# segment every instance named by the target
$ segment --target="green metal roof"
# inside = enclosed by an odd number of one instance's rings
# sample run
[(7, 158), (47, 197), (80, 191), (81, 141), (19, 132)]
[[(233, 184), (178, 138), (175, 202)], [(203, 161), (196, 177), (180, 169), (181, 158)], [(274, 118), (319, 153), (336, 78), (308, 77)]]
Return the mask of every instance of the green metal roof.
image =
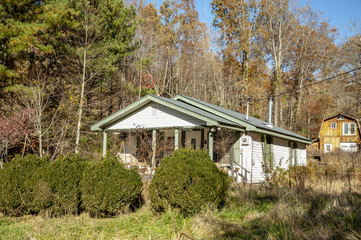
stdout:
[(152, 102), (160, 104), (175, 110), (204, 121), (207, 126), (220, 126), (237, 130), (261, 133), (262, 134), (266, 134), (294, 141), (296, 141), (308, 144), (313, 143), (310, 139), (274, 125), (270, 126), (267, 122), (261, 120), (250, 116), (246, 120), (246, 115), (227, 109), (193, 98), (183, 95), (176, 95), (173, 99), (152, 95), (147, 95), (124, 108), (112, 114), (96, 123), (91, 126), (91, 130), (99, 130), (103, 131), (141, 108)]
[(150, 94), (136, 101), (124, 108), (112, 114), (96, 123), (91, 126), (91, 130), (97, 131), (103, 131), (110, 126), (118, 122), (122, 119), (128, 116), (134, 112), (152, 102), (154, 102), (168, 107), (175, 110), (179, 111), (196, 118), (201, 120), (205, 122), (207, 126), (216, 126), (221, 125), (235, 127), (240, 129), (238, 130), (243, 130), (244, 126), (229, 120), (213, 114), (185, 103), (171, 99), (153, 95)]
[(168, 98), (157, 96), (151, 95), (154, 97), (158, 99), (160, 99), (172, 105), (178, 106), (182, 108), (201, 115), (208, 118), (218, 122), (220, 124), (225, 124), (233, 126), (244, 127), (244, 126), (229, 120), (213, 114), (206, 111), (202, 109), (198, 108), (186, 103)]
[(188, 96), (182, 95), (176, 95), (173, 99), (178, 101), (182, 101), (186, 103), (190, 104), (208, 111), (213, 114), (218, 115), (236, 122), (239, 124), (246, 126), (246, 131), (252, 131), (272, 135), (285, 138), (292, 140), (301, 140), (301, 142), (309, 144), (312, 143), (312, 140), (287, 130), (274, 125), (271, 126), (266, 122), (256, 118), (249, 116), (247, 121), (245, 114), (240, 113), (227, 109), (214, 105), (210, 103), (199, 100)]

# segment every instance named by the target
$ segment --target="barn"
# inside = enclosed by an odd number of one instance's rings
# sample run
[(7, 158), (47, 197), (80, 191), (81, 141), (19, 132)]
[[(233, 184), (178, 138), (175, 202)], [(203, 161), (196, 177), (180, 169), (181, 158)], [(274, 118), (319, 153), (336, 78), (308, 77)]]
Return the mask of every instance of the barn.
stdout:
[(361, 136), (360, 125), (357, 118), (341, 113), (339, 113), (334, 115), (324, 118), (321, 125), (318, 139), (313, 142), (313, 148), (326, 153), (341, 150), (349, 152), (359, 152), (361, 143)]
[[(233, 111), (184, 95), (178, 95), (172, 98), (168, 98), (152, 95), (147, 95), (124, 108), (99, 121), (91, 126), (91, 130), (103, 132), (103, 156), (107, 151), (108, 134), (117, 134), (124, 140), (118, 156), (125, 162), (142, 160), (141, 150), (147, 149), (147, 155), (150, 159), (149, 163), (153, 168), (160, 162), (161, 158), (171, 154), (175, 150), (183, 147), (187, 148), (191, 147), (208, 151), (211, 158), (218, 166), (229, 169), (230, 175), (234, 176), (239, 182), (260, 182), (264, 181), (267, 173), (278, 167), (286, 169), (291, 165), (306, 165), (306, 148), (312, 141), (307, 138), (276, 126), (272, 122), (272, 100), (269, 101), (269, 116), (267, 122), (250, 116)], [(141, 140), (140, 136), (145, 136), (146, 140)]]

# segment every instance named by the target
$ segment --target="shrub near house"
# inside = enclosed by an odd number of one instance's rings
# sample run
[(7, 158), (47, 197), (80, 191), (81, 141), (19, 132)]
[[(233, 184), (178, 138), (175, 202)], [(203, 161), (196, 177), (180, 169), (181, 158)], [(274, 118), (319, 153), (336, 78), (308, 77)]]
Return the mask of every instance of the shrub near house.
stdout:
[(20, 156), (15, 157), (11, 162), (5, 164), (4, 169), (0, 170), (0, 212), (9, 216), (20, 216), (28, 214), (37, 214), (43, 212), (56, 216), (70, 214), (78, 214), (84, 211), (88, 212), (94, 216), (111, 216), (126, 211), (140, 195), (142, 184), (140, 175), (135, 171), (126, 169), (115, 157), (108, 157), (102, 160), (98, 163), (91, 163), (86, 159), (82, 158), (78, 155), (69, 155), (64, 157), (60, 157), (53, 162), (47, 158), (43, 158), (33, 155), (29, 155), (24, 158)]
[(100, 162), (91, 164), (84, 173), (84, 176), (81, 185), (83, 191), (82, 198), (85, 209), (93, 216), (102, 217), (106, 217), (118, 214), (127, 211), (132, 204), (133, 206), (140, 195), (142, 185), (142, 181), (140, 175), (134, 169), (130, 170), (126, 169), (119, 161), (116, 157), (106, 155), (108, 156)]
[(33, 155), (29, 155), (25, 157), (17, 156), (10, 162), (4, 165), (4, 169), (0, 170), (0, 211), (7, 215), (16, 216), (27, 214), (36, 214), (43, 209), (45, 202), (39, 199), (38, 189), (39, 191), (39, 185), (42, 181), (42, 176), (45, 176), (46, 167), (50, 162), (49, 158), (43, 158)]
[(184, 215), (191, 215), (199, 212), (206, 207), (219, 207), (225, 200), (226, 194), (229, 184), (227, 175), (220, 171), (212, 161), (207, 153), (201, 150), (181, 149), (174, 152), (172, 156), (163, 159), (155, 174), (150, 186), (151, 206), (156, 211), (164, 211), (169, 208), (179, 209)]

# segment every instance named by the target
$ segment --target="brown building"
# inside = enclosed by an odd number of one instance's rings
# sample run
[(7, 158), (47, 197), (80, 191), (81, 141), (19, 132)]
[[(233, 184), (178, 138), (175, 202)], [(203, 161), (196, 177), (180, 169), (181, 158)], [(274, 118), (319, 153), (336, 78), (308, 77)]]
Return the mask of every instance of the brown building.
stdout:
[(339, 113), (339, 114), (329, 117), (324, 119), (322, 123), (318, 139), (314, 142), (313, 147), (317, 147), (317, 149), (326, 152), (328, 152), (340, 149), (345, 151), (358, 152), (360, 151), (361, 138), (360, 137), (360, 126), (358, 121), (356, 118)]

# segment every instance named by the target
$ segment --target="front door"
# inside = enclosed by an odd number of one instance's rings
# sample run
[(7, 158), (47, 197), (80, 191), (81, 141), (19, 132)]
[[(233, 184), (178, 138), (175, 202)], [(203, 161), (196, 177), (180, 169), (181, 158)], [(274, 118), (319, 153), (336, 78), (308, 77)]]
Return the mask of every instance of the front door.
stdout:
[(201, 131), (186, 131), (185, 134), (185, 147), (188, 148), (192, 147), (194, 149), (200, 149), (201, 147)]

